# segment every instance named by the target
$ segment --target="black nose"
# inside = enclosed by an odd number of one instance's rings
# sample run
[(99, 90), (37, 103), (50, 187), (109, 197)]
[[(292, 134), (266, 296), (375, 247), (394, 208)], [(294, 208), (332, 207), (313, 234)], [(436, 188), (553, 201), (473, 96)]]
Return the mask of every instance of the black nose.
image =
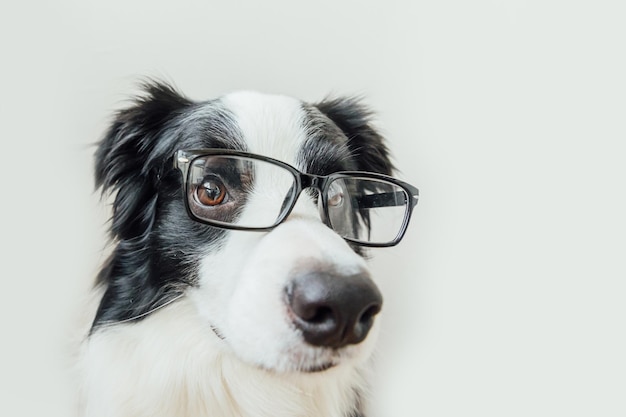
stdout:
[(364, 340), (372, 326), (376, 314), (382, 309), (382, 295), (367, 273), (345, 276), (321, 272), (309, 272), (295, 277), (287, 290), (287, 294), (289, 307), (293, 313), (292, 319), (297, 328), (301, 330), (306, 341), (311, 345), (337, 348), (352, 344), (358, 344)]

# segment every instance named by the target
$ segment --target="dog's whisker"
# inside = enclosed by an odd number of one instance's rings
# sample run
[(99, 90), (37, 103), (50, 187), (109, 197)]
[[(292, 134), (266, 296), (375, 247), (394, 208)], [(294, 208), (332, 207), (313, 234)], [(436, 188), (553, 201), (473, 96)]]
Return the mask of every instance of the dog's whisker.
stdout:
[(147, 316), (173, 303), (183, 297), (185, 293), (182, 293), (163, 303), (158, 305), (147, 311), (141, 314), (119, 321), (111, 321), (103, 322), (102, 325), (104, 327), (109, 327), (114, 326), (118, 324), (126, 323), (138, 320)]

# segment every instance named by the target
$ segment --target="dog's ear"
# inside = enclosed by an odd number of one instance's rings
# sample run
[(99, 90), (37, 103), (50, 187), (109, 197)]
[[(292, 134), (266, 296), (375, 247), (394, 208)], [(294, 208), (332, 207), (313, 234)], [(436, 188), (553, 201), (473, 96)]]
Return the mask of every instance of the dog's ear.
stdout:
[(384, 139), (372, 125), (373, 112), (358, 98), (348, 97), (344, 98), (328, 98), (316, 104), (317, 108), (337, 125), (348, 138), (348, 146), (356, 161), (359, 170), (381, 173), (391, 175), (394, 167), (390, 159), (390, 155)]
[(113, 236), (122, 239), (132, 239), (142, 235), (151, 228), (155, 212), (157, 197), (156, 188), (160, 177), (175, 149), (175, 139), (172, 134), (168, 134), (168, 127), (175, 116), (193, 103), (166, 84), (155, 81), (149, 81), (143, 84), (143, 93), (135, 98), (131, 106), (119, 111), (98, 147), (95, 154), (95, 170), (96, 188), (102, 188), (102, 195), (117, 192), (114, 202), (111, 229)]

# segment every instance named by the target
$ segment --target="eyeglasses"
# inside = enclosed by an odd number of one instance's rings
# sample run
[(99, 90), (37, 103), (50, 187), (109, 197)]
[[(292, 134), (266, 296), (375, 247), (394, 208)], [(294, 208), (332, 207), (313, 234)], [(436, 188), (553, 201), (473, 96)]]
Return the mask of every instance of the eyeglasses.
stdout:
[(418, 189), (404, 182), (382, 174), (355, 171), (334, 173), (326, 176), (306, 174), (283, 162), (268, 157), (239, 151), (220, 149), (204, 149), (200, 150), (178, 150), (174, 157), (174, 167), (181, 171), (184, 179), (184, 191), (186, 208), (191, 218), (197, 221), (217, 227), (236, 230), (267, 231), (277, 226), (287, 218), (296, 204), (298, 197), (304, 189), (313, 188), (313, 194), (318, 200), (318, 209), (323, 222), (346, 240), (363, 246), (382, 247), (395, 245), (402, 239), (419, 196)]

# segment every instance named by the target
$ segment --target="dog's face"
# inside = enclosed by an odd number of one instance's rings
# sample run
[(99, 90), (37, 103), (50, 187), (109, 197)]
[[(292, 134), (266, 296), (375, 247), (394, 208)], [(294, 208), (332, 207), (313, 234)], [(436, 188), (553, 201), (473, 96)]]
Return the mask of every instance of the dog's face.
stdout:
[[(307, 104), (291, 98), (253, 93), (234, 93), (213, 101), (197, 103), (184, 98), (167, 86), (155, 83), (146, 86), (146, 94), (127, 109), (119, 112), (96, 154), (96, 183), (106, 191), (116, 191), (111, 231), (118, 244), (98, 279), (107, 287), (91, 331), (97, 331), (104, 324), (113, 324), (142, 317), (182, 295), (192, 300), (205, 327), (207, 338), (214, 338), (228, 352), (247, 363), (277, 372), (314, 372), (362, 361), (370, 355), (377, 330), (376, 315), (382, 307), (382, 297), (369, 273), (360, 248), (347, 242), (322, 221), (319, 204), (319, 192), (311, 189), (301, 193), (294, 208), (282, 223), (267, 232), (230, 230), (202, 223), (191, 217), (185, 204), (185, 179), (172, 165), (175, 151), (213, 148), (234, 149), (280, 160), (307, 174), (326, 175), (341, 171), (365, 171), (388, 174), (393, 170), (381, 136), (369, 125), (369, 112), (355, 100), (331, 100), (316, 104)], [(274, 177), (258, 175), (249, 186), (253, 191), (237, 214), (243, 223), (253, 223), (272, 199), (282, 198)], [(191, 204), (203, 204), (197, 198)]]

